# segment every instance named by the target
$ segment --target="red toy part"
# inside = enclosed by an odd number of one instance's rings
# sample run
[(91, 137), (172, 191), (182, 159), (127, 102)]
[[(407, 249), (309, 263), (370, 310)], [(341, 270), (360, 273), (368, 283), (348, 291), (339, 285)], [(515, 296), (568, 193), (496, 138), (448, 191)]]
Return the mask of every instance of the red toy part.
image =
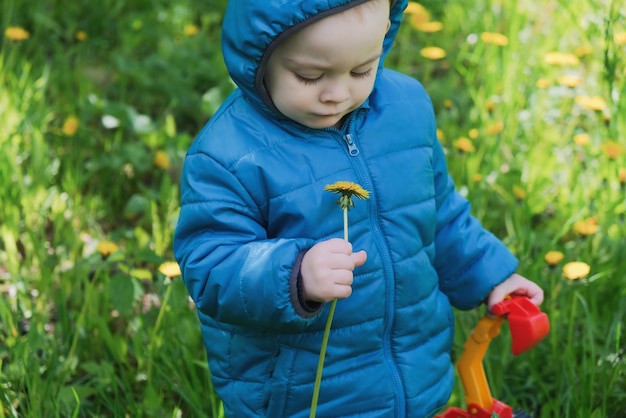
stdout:
[(494, 399), (492, 407), (488, 409), (483, 408), (475, 404), (470, 404), (466, 410), (454, 407), (446, 409), (444, 413), (437, 416), (437, 418), (491, 418), (495, 417), (502, 418), (513, 418), (513, 411), (509, 406), (499, 401)]
[(506, 316), (509, 326), (512, 342), (512, 351), (515, 356), (529, 350), (534, 347), (548, 334), (550, 327), (548, 316), (544, 313), (526, 297), (518, 296), (513, 296), (493, 306), (491, 310), (493, 314), (500, 316)]
[(534, 347), (548, 334), (550, 326), (547, 315), (539, 310), (528, 298), (521, 296), (511, 296), (491, 308), (492, 315), (488, 314), (481, 319), (464, 345), (464, 350), (457, 364), (457, 368), (465, 393), (465, 401), (468, 406), (466, 410), (454, 407), (449, 408), (435, 418), (514, 418), (515, 414), (509, 406), (497, 400), (492, 398), (482, 363), (486, 351), (492, 339), (498, 335), (504, 318), (508, 320), (513, 343), (512, 348), (513, 355), (517, 355)]

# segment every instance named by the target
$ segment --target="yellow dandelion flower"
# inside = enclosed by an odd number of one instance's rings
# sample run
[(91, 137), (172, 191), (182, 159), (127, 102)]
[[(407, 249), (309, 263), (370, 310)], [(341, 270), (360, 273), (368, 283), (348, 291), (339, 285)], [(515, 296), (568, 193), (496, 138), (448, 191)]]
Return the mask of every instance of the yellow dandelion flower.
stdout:
[(614, 36), (614, 40), (615, 44), (620, 45), (626, 45), (626, 31), (622, 32), (620, 32), (615, 34)]
[(442, 130), (438, 128), (436, 131), (436, 135), (439, 141), (443, 142), (444, 140), (445, 142), (445, 136)]
[(444, 49), (437, 47), (426, 47), (422, 49), (421, 48), (420, 55), (423, 57), (432, 60), (437, 60), (442, 59), (446, 57), (446, 52)]
[(602, 149), (609, 159), (613, 160), (619, 157), (624, 151), (624, 149), (622, 145), (614, 141), (608, 140), (610, 141), (606, 141), (602, 146)]
[(414, 14), (419, 14), (428, 13), (427, 9), (422, 5), (418, 3), (413, 1), (409, 1), (405, 10), (404, 11), (405, 14), (413, 15)]
[(618, 179), (619, 181), (622, 185), (626, 183), (626, 168), (619, 168), (618, 171)]
[(416, 29), (420, 30), (421, 26), (430, 21), (430, 14), (426, 8), (420, 4), (412, 1), (408, 3), (407, 7), (404, 12), (405, 14), (409, 15), (409, 23)]
[(195, 36), (199, 31), (199, 27), (194, 24), (186, 24), (184, 27), (183, 31), (186, 36), (190, 37)]
[(427, 33), (434, 33), (442, 30), (443, 28), (443, 23), (438, 21), (429, 21), (420, 24), (416, 26), (414, 25), (416, 29), (422, 32)]
[(475, 139), (478, 137), (479, 133), (478, 129), (474, 128), (473, 128), (469, 130), (468, 135), (470, 139)]
[(509, 41), (508, 37), (500, 33), (490, 32), (483, 32), (481, 35), (481, 40), (487, 44), (492, 44), (500, 46), (504, 46), (508, 45)]
[(488, 100), (485, 105), (486, 109), (489, 113), (493, 112), (493, 111), (495, 107), (495, 102), (491, 100)]
[(575, 261), (577, 262), (572, 262), (566, 263), (563, 267), (563, 277), (571, 280), (582, 279), (587, 277), (590, 272), (590, 267), (587, 263), (583, 262)]
[(592, 46), (588, 44), (584, 45), (577, 46), (574, 52), (577, 56), (581, 57), (586, 56), (592, 54), (593, 50)]
[(456, 140), (453, 142), (453, 146), (459, 150), (459, 151), (467, 153), (476, 151), (475, 150), (475, 148), (472, 142), (469, 138), (465, 137), (460, 137), (460, 138)]
[(477, 183), (481, 181), (483, 179), (483, 175), (479, 173), (475, 173), (472, 177), (472, 180)]
[(520, 201), (525, 199), (527, 197), (527, 193), (526, 190), (521, 187), (517, 185), (514, 185), (513, 188), (513, 193), (516, 199), (516, 200)]
[(575, 55), (570, 53), (556, 52), (551, 52), (546, 54), (544, 58), (547, 63), (553, 65), (570, 66), (574, 66), (579, 64), (579, 58)]
[(541, 78), (537, 80), (535, 84), (537, 88), (541, 89), (545, 89), (549, 87), (551, 84), (550, 80), (549, 80), (545, 78)]
[(160, 150), (155, 153), (154, 160), (153, 162), (155, 166), (161, 169), (168, 169), (170, 166), (170, 160), (168, 154), (164, 151)]
[(73, 136), (77, 132), (79, 125), (79, 121), (77, 117), (75, 116), (68, 116), (65, 120), (62, 127), (62, 133), (66, 136)]
[(83, 41), (84, 41), (88, 38), (88, 34), (84, 31), (82, 30), (78, 30), (75, 35), (75, 39), (82, 42)]
[(570, 75), (563, 75), (565, 76), (560, 76), (557, 80), (558, 84), (563, 86), (570, 87), (576, 87), (580, 85), (583, 81), (581, 77)]
[(578, 221), (574, 223), (573, 228), (580, 236), (589, 236), (595, 234), (599, 230), (598, 224), (597, 217), (591, 217), (584, 220)]
[(5, 36), (10, 39), (14, 41), (22, 41), (27, 39), (30, 37), (30, 33), (28, 31), (21, 27), (17, 26), (9, 26), (5, 31)]
[(114, 243), (110, 241), (100, 241), (98, 244), (96, 249), (101, 256), (105, 258), (118, 251), (119, 247)]
[(575, 103), (584, 108), (589, 110), (600, 111), (604, 110), (606, 107), (606, 102), (603, 98), (596, 96), (577, 96), (575, 99)]
[(181, 271), (180, 267), (178, 263), (174, 261), (169, 261), (171, 262), (165, 262), (160, 265), (158, 269), (161, 273), (170, 279), (181, 275)]
[(554, 266), (559, 263), (564, 259), (564, 255), (562, 252), (553, 250), (547, 252), (544, 257), (544, 261), (550, 266)]
[(449, 99), (445, 99), (447, 100), (444, 100), (443, 104), (446, 109), (451, 109), (453, 106), (453, 101)]
[(590, 141), (590, 135), (587, 133), (580, 133), (575, 135), (574, 135), (573, 139), (575, 143), (581, 146), (587, 146)]
[(343, 181), (338, 181), (338, 182), (331, 184), (325, 186), (324, 190), (341, 195), (338, 199), (338, 203), (342, 209), (347, 210), (354, 205), (352, 198), (353, 196), (362, 200), (370, 198), (369, 192), (360, 185), (353, 182)]
[(502, 122), (495, 122), (487, 127), (486, 132), (491, 135), (494, 135), (499, 133), (503, 131), (504, 129), (504, 123)]

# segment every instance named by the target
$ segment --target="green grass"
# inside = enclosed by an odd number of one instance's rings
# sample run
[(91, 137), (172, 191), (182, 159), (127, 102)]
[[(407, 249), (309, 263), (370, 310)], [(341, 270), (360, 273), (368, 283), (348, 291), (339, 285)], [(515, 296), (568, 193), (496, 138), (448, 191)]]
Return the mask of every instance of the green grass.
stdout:
[[(233, 87), (221, 60), (218, 31), (225, 1), (104, 0), (97, 9), (85, 0), (69, 2), (8, 0), (0, 4), (0, 276), (0, 417), (135, 417), (224, 416), (211, 386), (196, 315), (180, 279), (167, 280), (158, 266), (173, 259), (171, 245), (178, 209), (178, 179), (184, 154), (199, 129)], [(386, 63), (421, 80), (433, 98), (452, 174), (459, 188), (472, 200), (476, 217), (508, 244), (521, 260), (520, 273), (538, 282), (547, 291), (543, 308), (551, 319), (551, 334), (534, 350), (513, 358), (506, 325), (487, 353), (485, 365), (494, 396), (508, 404), (534, 413), (536, 417), (626, 417), (626, 373), (624, 316), (626, 312), (626, 181), (619, 174), (626, 166), (626, 151), (610, 157), (606, 144), (626, 147), (626, 45), (615, 42), (615, 35), (626, 31), (626, 8), (615, 0), (547, 1), (486, 0), (434, 2), (423, 2), (444, 28), (437, 33), (422, 33), (406, 22)], [(456, 355), (483, 311), (457, 313)], [(580, 260), (592, 266), (587, 279), (572, 281), (562, 278), (563, 264)], [(562, 66), (546, 63), (545, 54), (556, 51), (579, 54), (579, 64)], [(607, 106), (601, 111), (587, 110), (575, 101), (580, 96), (602, 96)], [(434, 62), (419, 56), (425, 45), (445, 48), (447, 57)], [(25, 41), (10, 41), (3, 33), (10, 26), (21, 26), (31, 34)], [(506, 46), (487, 44), (481, 39), (482, 32), (498, 32), (509, 38)], [(585, 237), (576, 232), (577, 222), (596, 218), (598, 231)], [(95, 248), (104, 240), (117, 244), (119, 251), (105, 258)], [(550, 268), (543, 257), (550, 250), (562, 251), (564, 260)], [(460, 136), (471, 139), (475, 151), (461, 152), (454, 144)], [(572, 88), (559, 85), (558, 78), (564, 75), (579, 77), (582, 83)], [(64, 132), (63, 125), (72, 116), (79, 122), (75, 133)], [(463, 392), (458, 384), (450, 404), (463, 405)], [(170, 165), (155, 165), (155, 156), (166, 154)], [(575, 143), (574, 135), (588, 133), (588, 144)], [(192, 25), (199, 29), (195, 36), (185, 32)], [(78, 30), (87, 33), (84, 40), (75, 39)]]

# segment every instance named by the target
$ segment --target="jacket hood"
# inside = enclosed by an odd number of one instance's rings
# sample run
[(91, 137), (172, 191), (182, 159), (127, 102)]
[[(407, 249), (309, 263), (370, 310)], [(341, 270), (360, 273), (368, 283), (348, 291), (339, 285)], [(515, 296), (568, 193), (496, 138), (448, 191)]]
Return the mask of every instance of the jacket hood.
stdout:
[[(297, 30), (320, 19), (366, 2), (371, 0), (229, 0), (224, 18), (222, 32), (222, 47), (225, 63), (232, 79), (250, 103), (265, 113), (269, 113), (276, 117), (282, 117), (271, 101), (263, 81), (266, 64), (272, 52), (281, 41)], [(403, 12), (409, 0), (394, 0), (392, 4), (390, 15), (391, 26), (384, 40), (383, 51), (379, 66), (382, 68), (384, 60), (392, 45), (400, 25)]]

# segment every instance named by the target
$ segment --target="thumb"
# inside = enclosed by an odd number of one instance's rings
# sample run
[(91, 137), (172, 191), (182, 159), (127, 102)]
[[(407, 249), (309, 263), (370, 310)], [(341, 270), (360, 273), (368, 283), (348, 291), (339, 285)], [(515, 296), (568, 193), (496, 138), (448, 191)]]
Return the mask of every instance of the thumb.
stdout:
[(362, 265), (366, 262), (367, 258), (367, 253), (363, 250), (357, 252), (352, 254), (352, 258), (356, 267), (358, 267)]

